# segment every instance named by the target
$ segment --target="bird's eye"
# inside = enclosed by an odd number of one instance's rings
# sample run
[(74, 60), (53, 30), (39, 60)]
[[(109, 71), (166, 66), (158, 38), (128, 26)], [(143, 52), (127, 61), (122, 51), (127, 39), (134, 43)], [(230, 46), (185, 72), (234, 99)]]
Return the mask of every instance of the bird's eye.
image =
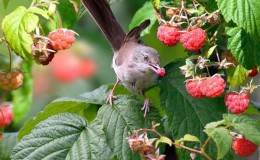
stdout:
[(146, 55), (144, 55), (144, 60), (148, 61), (147, 60), (150, 58)]

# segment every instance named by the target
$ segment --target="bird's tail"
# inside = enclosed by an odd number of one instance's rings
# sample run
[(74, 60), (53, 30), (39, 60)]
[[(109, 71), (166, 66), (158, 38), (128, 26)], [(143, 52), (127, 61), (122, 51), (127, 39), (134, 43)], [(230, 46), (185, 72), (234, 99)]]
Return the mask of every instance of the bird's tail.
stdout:
[(113, 13), (112, 12), (107, 0), (81, 0), (84, 5), (90, 14), (94, 19), (108, 40), (114, 51), (115, 51), (119, 50), (123, 42), (126, 35), (125, 33), (116, 19)]

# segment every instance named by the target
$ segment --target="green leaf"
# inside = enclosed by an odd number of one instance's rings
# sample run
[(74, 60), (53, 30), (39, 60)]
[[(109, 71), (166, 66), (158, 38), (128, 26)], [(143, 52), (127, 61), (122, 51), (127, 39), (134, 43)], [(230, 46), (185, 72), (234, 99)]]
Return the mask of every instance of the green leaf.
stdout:
[(180, 143), (185, 141), (192, 142), (200, 142), (200, 140), (195, 136), (189, 134), (185, 134), (184, 137), (177, 140), (175, 140), (176, 145), (177, 144), (181, 144)]
[(13, 100), (12, 98), (13, 106), (13, 110), (14, 114), (13, 125), (16, 126), (24, 119), (31, 107), (32, 103), (33, 81), (31, 72), (33, 65), (33, 63), (29, 61), (28, 61), (21, 63), (21, 69), (23, 73), (24, 77), (24, 79), (22, 87), (12, 92)]
[(0, 140), (0, 159), (3, 160), (9, 160), (10, 158), (11, 153), (13, 148), (17, 142), (17, 133), (5, 133), (3, 134), (3, 138), (4, 139)]
[(28, 13), (29, 12), (41, 15), (42, 16), (46, 19), (47, 19), (51, 18), (48, 16), (48, 11), (41, 9), (37, 7), (31, 7), (28, 9)]
[(227, 47), (228, 47), (235, 58), (243, 67), (249, 70), (253, 68), (255, 64), (260, 64), (260, 48), (256, 39), (246, 33), (243, 29), (236, 27), (234, 28), (227, 28), (227, 32), (228, 36), (230, 36), (228, 40), (228, 44)]
[(231, 86), (238, 86), (242, 84), (247, 78), (248, 76), (248, 71), (241, 65), (237, 65), (239, 66), (229, 68), (226, 70), (227, 76), (227, 82), (229, 82)]
[(141, 36), (143, 36), (150, 33), (151, 27), (152, 29), (153, 24), (155, 24), (156, 20), (156, 19), (153, 8), (152, 4), (149, 2), (147, 2), (138, 10), (137, 11), (133, 17), (129, 25), (129, 30), (130, 30), (135, 27), (142, 23), (144, 20), (149, 19), (150, 19), (151, 24), (141, 33)]
[(27, 60), (32, 59), (31, 52), (31, 45), (33, 44), (33, 40), (31, 35), (29, 33), (35, 29), (39, 20), (38, 16), (32, 13), (28, 12), (28, 11), (25, 7), (21, 6), (19, 6), (12, 12), (4, 18), (2, 24), (2, 28), (4, 32), (5, 37), (11, 48), (19, 55), (23, 58)]
[(156, 10), (159, 10), (160, 8), (160, 0), (150, 0), (153, 6)]
[(247, 33), (251, 33), (251, 35), (260, 35), (260, 22), (258, 18), (260, 17), (260, 4), (258, 0), (217, 0), (217, 4), (222, 14), (227, 22), (231, 21), (231, 20), (237, 24), (237, 26), (241, 27), (245, 29)]
[[(132, 152), (129, 146), (127, 139), (129, 135), (127, 134), (135, 129), (146, 128), (151, 128), (152, 121), (155, 121), (156, 123), (160, 122), (160, 117), (158, 111), (152, 106), (150, 106), (150, 111), (144, 119), (141, 109), (144, 103), (130, 96), (121, 96), (120, 94), (114, 102), (112, 107), (105, 104), (99, 109), (97, 119), (101, 121), (104, 127), (103, 129), (105, 133), (107, 141), (110, 147), (119, 159), (133, 159), (137, 160), (140, 159), (139, 153)], [(159, 132), (162, 132), (162, 127), (160, 126), (157, 128)], [(151, 138), (153, 137), (148, 137)]]
[(223, 120), (219, 120), (221, 121), (212, 122), (208, 123), (205, 127), (205, 129), (213, 129), (221, 125), (225, 125), (224, 124), (225, 121)]
[(36, 160), (45, 159), (73, 159), (77, 160), (88, 159), (100, 159), (102, 154), (104, 150), (105, 142), (105, 136), (102, 127), (101, 123), (94, 123), (94, 125), (88, 124), (84, 117), (82, 117), (76, 114), (68, 113), (64, 113), (57, 115), (53, 116), (38, 124), (35, 128), (30, 134), (26, 136), (14, 147), (11, 159), (32, 159)]
[(223, 127), (220, 127), (216, 128), (208, 128), (204, 130), (208, 135), (209, 136), (213, 139), (217, 146), (218, 150), (218, 152), (217, 159), (221, 159), (227, 154), (231, 147), (233, 138), (232, 137), (229, 132), (229, 130)]
[(209, 58), (210, 57), (217, 46), (218, 45), (215, 45), (210, 48), (209, 49), (206, 53), (205, 56), (205, 58)]
[(77, 21), (77, 14), (72, 3), (68, 0), (63, 0), (58, 2), (60, 3), (57, 5), (57, 9), (59, 12), (62, 22), (62, 27), (65, 28), (72, 28), (73, 26)]
[[(173, 132), (172, 133), (173, 139), (178, 139), (182, 138), (186, 134), (191, 134), (199, 138), (202, 142), (206, 140), (207, 136), (205, 134), (202, 130), (205, 125), (213, 121), (217, 121), (222, 119), (222, 114), (226, 112), (226, 107), (224, 103), (224, 97), (196, 99), (190, 96), (187, 92), (185, 86), (185, 77), (181, 73), (179, 69), (180, 66), (184, 65), (184, 62), (177, 62), (175, 63), (171, 63), (165, 66), (166, 71), (166, 75), (159, 80), (160, 92), (161, 105), (164, 109), (167, 117), (169, 130)], [(185, 157), (181, 157), (184, 159), (189, 159), (189, 153), (183, 150), (181, 151), (185, 153)], [(208, 152), (214, 155), (214, 148)], [(207, 149), (212, 148), (210, 144)]]
[(260, 143), (260, 125), (257, 120), (249, 117), (245, 115), (238, 115), (230, 114), (226, 114), (225, 113), (224, 118), (227, 124), (228, 125), (232, 126), (247, 139), (259, 145)]
[(91, 106), (91, 104), (86, 101), (68, 98), (63, 98), (56, 100), (45, 107), (44, 111), (40, 112), (35, 116), (37, 117), (32, 118), (27, 121), (19, 132), (18, 137), (20, 140), (25, 136), (29, 134), (34, 128), (37, 124), (41, 122), (54, 115), (66, 112), (75, 113), (84, 115), (84, 110)]
[(156, 139), (155, 148), (157, 148), (159, 144), (160, 143), (165, 143), (169, 145), (170, 146), (172, 146), (172, 140), (167, 137), (163, 136), (161, 137), (157, 140)]

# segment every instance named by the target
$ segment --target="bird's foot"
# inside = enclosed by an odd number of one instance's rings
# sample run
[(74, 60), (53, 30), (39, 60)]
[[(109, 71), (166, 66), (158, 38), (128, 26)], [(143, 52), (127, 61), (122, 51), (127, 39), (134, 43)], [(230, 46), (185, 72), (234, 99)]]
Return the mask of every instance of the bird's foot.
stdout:
[(146, 115), (149, 111), (150, 107), (150, 102), (149, 98), (145, 98), (144, 104), (142, 108), (142, 109), (144, 112), (144, 117), (146, 117)]
[(114, 94), (113, 89), (109, 94), (106, 101), (107, 104), (110, 104), (111, 107), (113, 104), (113, 100), (116, 99), (116, 95), (115, 97)]

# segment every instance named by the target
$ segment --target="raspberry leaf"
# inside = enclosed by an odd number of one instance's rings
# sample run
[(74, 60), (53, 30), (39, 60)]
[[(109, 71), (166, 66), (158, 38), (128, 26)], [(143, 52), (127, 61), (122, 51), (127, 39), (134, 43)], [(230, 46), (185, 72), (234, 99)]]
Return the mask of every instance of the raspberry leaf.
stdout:
[(23, 128), (19, 131), (18, 137), (21, 141), (22, 138), (30, 133), (38, 123), (45, 120), (49, 117), (53, 115), (62, 113), (67, 112), (81, 114), (83, 115), (84, 111), (88, 111), (88, 108), (95, 107), (94, 103), (92, 106), (91, 104), (78, 99), (64, 98), (60, 98), (62, 99), (58, 99), (46, 106), (43, 112), (39, 112), (36, 116), (36, 117), (30, 119), (24, 124)]
[(17, 133), (3, 133), (5, 134), (0, 134), (1, 135), (3, 136), (3, 139), (0, 140), (0, 159), (3, 160), (9, 160), (10, 158), (11, 153), (13, 148), (17, 142)]
[(135, 27), (137, 26), (145, 20), (148, 19), (150, 19), (150, 24), (141, 34), (141, 36), (143, 36), (150, 33), (150, 31), (152, 27), (155, 23), (156, 21), (156, 17), (155, 17), (152, 4), (150, 2), (146, 2), (135, 14), (132, 19), (129, 25), (129, 30), (130, 30)]
[(2, 24), (2, 28), (4, 32), (5, 37), (10, 46), (14, 51), (15, 52), (23, 58), (27, 60), (32, 59), (31, 52), (31, 45), (33, 44), (33, 40), (30, 34), (29, 33), (35, 29), (39, 20), (38, 16), (28, 11), (25, 7), (21, 6), (19, 6), (12, 12), (4, 18)]
[(13, 152), (11, 156), (12, 159), (57, 159), (101, 159), (101, 155), (105, 148), (105, 136), (102, 130), (102, 126), (100, 122), (97, 122), (93, 124), (88, 124), (85, 118), (80, 116), (76, 114), (68, 113), (61, 113), (61, 114), (53, 116), (38, 124), (35, 128), (30, 134), (26, 136), (14, 147)]
[(172, 146), (172, 140), (167, 137), (163, 136), (161, 137), (157, 140), (156, 139), (155, 147), (157, 148), (160, 142), (161, 143), (165, 143), (169, 145), (170, 146)]
[(42, 16), (46, 19), (47, 19), (51, 18), (48, 16), (48, 11), (41, 9), (37, 7), (30, 7), (28, 10), (28, 12), (34, 13)]
[(260, 17), (260, 13), (259, 8), (260, 10), (260, 4), (258, 0), (218, 0), (217, 4), (222, 14), (227, 22), (231, 21), (231, 20), (237, 24), (240, 27), (244, 28), (246, 31), (247, 32), (252, 34), (250, 35), (259, 35), (260, 37), (260, 21), (256, 18), (259, 17)]
[(222, 159), (228, 152), (230, 149), (232, 145), (232, 139), (233, 139), (229, 132), (229, 130), (223, 127), (219, 127), (215, 128), (208, 128), (203, 131), (208, 134), (208, 136), (212, 138), (216, 144), (218, 149), (218, 153), (217, 157), (218, 159)]
[(230, 114), (226, 114), (225, 113), (224, 118), (226, 122), (228, 126), (229, 125), (233, 127), (247, 139), (259, 145), (260, 143), (260, 125), (258, 121), (245, 115), (238, 115)]
[(238, 86), (242, 84), (247, 78), (248, 76), (248, 71), (241, 65), (237, 65), (239, 66), (229, 68), (226, 70), (227, 76), (227, 80), (230, 84), (232, 86)]
[(242, 29), (238, 27), (233, 27), (235, 28), (226, 28), (226, 31), (229, 37), (227, 47), (228, 47), (235, 58), (242, 66), (249, 70), (250, 69), (252, 69), (255, 65), (256, 64), (260, 64), (260, 48), (258, 44), (259, 38), (253, 37), (246, 33), (245, 30)]
[[(153, 121), (159, 124), (160, 120), (160, 117), (157, 109), (150, 105), (150, 110), (145, 119), (143, 116), (143, 112), (141, 112), (141, 107), (143, 106), (143, 102), (133, 98), (134, 97), (123, 95), (125, 96), (117, 96), (117, 98), (114, 102), (113, 107), (109, 106), (110, 105), (105, 104), (99, 109), (97, 117), (98, 120), (102, 121), (104, 127), (103, 129), (104, 131), (110, 147), (112, 149), (119, 159), (140, 159), (140, 155), (138, 153), (131, 151), (127, 139), (128, 133), (136, 129), (143, 128), (150, 128)], [(157, 129), (162, 133), (162, 128), (159, 126)], [(148, 138), (153, 138), (152, 136)]]
[(182, 142), (186, 142), (184, 141), (191, 142), (200, 142), (200, 140), (195, 136), (189, 134), (185, 134), (184, 137), (177, 140), (175, 140), (176, 145), (177, 144), (180, 144)]

